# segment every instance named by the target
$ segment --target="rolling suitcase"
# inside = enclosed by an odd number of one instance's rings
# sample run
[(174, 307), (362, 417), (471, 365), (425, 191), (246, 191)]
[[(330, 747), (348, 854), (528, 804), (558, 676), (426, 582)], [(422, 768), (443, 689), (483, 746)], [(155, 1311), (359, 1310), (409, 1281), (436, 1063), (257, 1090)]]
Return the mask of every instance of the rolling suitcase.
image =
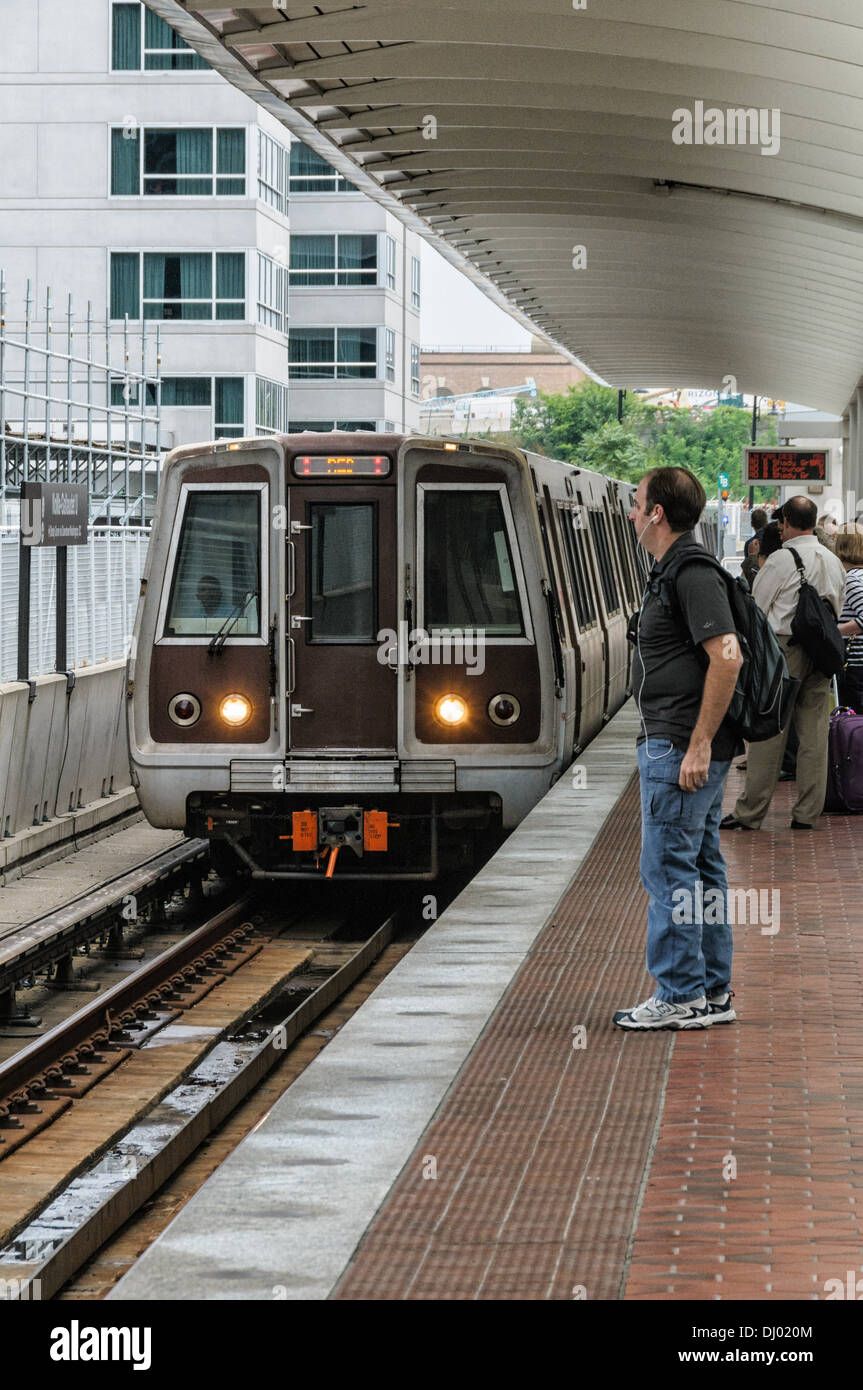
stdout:
[(863, 812), (863, 717), (844, 707), (839, 707), (831, 714), (828, 751), (828, 779), (824, 811), (849, 812)]

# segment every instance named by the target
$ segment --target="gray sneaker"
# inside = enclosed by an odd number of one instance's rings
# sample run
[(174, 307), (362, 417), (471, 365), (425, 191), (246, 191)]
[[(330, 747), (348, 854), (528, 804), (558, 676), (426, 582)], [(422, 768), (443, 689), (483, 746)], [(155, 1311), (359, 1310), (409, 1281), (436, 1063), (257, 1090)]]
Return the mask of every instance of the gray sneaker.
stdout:
[(710, 993), (707, 997), (707, 1001), (710, 1015), (711, 1023), (729, 1023), (735, 1021), (737, 1017), (735, 1010), (731, 1002), (734, 996), (734, 991), (728, 990)]
[(705, 996), (685, 1004), (666, 1003), (654, 996), (631, 1009), (618, 1011), (613, 1015), (613, 1023), (617, 1026), (634, 1031), (641, 1031), (661, 1029), (692, 1029), (709, 1027), (714, 1021)]

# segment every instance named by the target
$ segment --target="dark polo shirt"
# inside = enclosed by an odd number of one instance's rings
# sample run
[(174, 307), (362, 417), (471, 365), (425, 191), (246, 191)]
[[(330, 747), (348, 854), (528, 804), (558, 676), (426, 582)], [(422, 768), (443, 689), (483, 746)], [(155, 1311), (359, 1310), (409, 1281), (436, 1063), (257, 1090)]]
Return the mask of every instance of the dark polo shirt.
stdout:
[[(645, 729), (648, 735), (669, 738), (676, 746), (686, 749), (701, 707), (707, 661), (701, 642), (709, 638), (736, 632), (723, 577), (708, 565), (692, 564), (680, 570), (675, 581), (679, 619), (647, 588), (639, 621), (638, 640), (633, 662), (633, 691), (642, 716), (643, 730), (637, 742), (643, 742)], [(723, 721), (713, 738), (711, 758), (725, 762), (743, 750), (743, 743)], [(702, 551), (692, 532), (683, 533), (651, 571), (651, 582), (660, 578), (666, 564), (682, 550)]]

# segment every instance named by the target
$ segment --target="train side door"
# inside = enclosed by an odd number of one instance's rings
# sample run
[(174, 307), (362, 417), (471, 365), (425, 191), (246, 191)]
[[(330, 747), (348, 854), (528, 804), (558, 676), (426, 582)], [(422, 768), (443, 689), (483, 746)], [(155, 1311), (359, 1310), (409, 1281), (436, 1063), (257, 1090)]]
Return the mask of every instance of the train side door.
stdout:
[(397, 630), (397, 590), (395, 518), (396, 489), (393, 483), (372, 484), (360, 478), (305, 482), (288, 476), (288, 588), (287, 599), (289, 748), (294, 752), (330, 750), (392, 752), (396, 749), (397, 675), (379, 635), (385, 629)]

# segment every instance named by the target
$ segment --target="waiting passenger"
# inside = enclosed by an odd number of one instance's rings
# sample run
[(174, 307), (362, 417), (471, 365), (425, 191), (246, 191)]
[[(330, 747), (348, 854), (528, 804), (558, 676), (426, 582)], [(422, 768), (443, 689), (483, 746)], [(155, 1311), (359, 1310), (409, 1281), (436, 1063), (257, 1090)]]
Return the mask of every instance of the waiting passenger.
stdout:
[(835, 552), (846, 570), (847, 581), (843, 608), (840, 614), (839, 632), (848, 639), (846, 665), (838, 683), (839, 704), (850, 707), (858, 714), (863, 713), (863, 524), (849, 523), (841, 528), (835, 539)]
[(814, 502), (799, 495), (783, 504), (782, 547), (767, 559), (755, 581), (753, 596), (764, 612), (784, 651), (790, 674), (801, 681), (789, 726), (774, 738), (749, 746), (745, 789), (729, 815), (722, 820), (721, 829), (752, 830), (760, 828), (778, 781), (791, 723), (798, 733), (797, 778), (798, 794), (792, 813), (792, 829), (812, 830), (824, 804), (827, 776), (830, 699), (830, 678), (816, 669), (800, 644), (792, 641), (791, 625), (796, 613), (800, 584), (799, 572), (789, 549), (796, 550), (804, 567), (805, 577), (830, 604), (839, 619), (845, 588), (845, 578), (840, 560), (817, 540), (814, 533), (817, 511)]
[[(771, 521), (763, 530), (760, 540), (760, 549), (757, 558), (758, 570), (762, 568), (768, 558), (782, 547), (782, 538), (779, 522)], [(798, 747), (798, 738), (796, 730), (793, 725), (789, 728), (787, 743), (778, 781), (796, 780), (796, 758)], [(737, 770), (745, 771), (748, 763), (744, 761), (736, 765)]]
[(754, 533), (744, 547), (744, 558), (741, 573), (751, 587), (758, 570), (758, 558), (760, 551), (760, 543), (763, 532), (768, 523), (768, 512), (763, 508), (755, 508), (751, 515), (751, 523)]
[(762, 568), (767, 558), (782, 547), (782, 537), (779, 522), (771, 522), (765, 526), (761, 537), (758, 558), (758, 570)]
[[(633, 688), (644, 728), (638, 746), (642, 817), (641, 879), (649, 895), (647, 922), (647, 967), (656, 981), (656, 993), (642, 1004), (614, 1013), (614, 1024), (632, 1030), (702, 1028), (736, 1018), (731, 1001), (732, 932), (727, 922), (727, 877), (718, 834), (723, 794), (731, 757), (743, 748), (735, 732), (724, 723), (742, 662), (725, 581), (712, 564), (688, 562), (671, 581), (662, 576), (682, 552), (704, 553), (692, 533), (707, 500), (700, 482), (686, 468), (669, 467), (651, 470), (640, 482), (630, 516), (639, 542), (656, 561), (638, 616), (636, 651), (633, 660)], [(693, 907), (706, 887), (723, 906), (707, 923)]]

